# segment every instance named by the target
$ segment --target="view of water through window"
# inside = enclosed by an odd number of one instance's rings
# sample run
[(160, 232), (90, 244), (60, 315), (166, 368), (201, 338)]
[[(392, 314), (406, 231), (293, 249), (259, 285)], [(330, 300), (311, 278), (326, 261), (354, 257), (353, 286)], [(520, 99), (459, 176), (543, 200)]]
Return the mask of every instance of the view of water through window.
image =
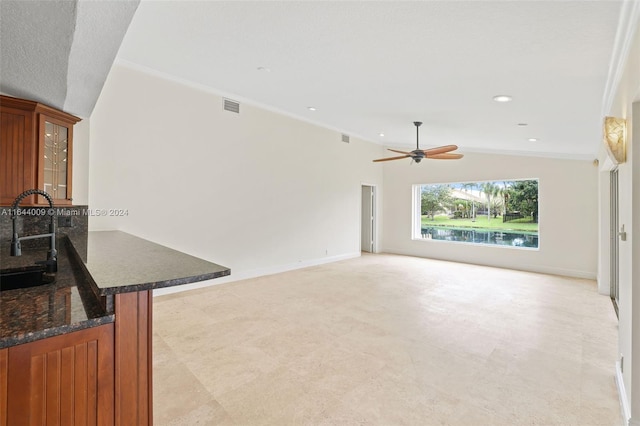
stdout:
[(420, 219), (414, 234), (416, 238), (478, 244), (483, 244), (515, 247), (538, 248), (539, 244), (538, 233), (538, 179), (516, 180), (419, 185), (415, 186), (419, 202), (415, 204)]

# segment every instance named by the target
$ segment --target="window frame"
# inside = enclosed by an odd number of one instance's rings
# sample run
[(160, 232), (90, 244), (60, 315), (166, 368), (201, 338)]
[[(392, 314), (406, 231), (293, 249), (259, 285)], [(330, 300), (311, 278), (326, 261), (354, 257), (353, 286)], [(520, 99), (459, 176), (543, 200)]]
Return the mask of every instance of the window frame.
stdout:
[[(540, 184), (540, 178), (517, 178), (515, 179), (503, 179), (493, 180), (449, 182), (443, 183), (434, 182), (426, 183), (412, 184), (412, 205), (411, 240), (429, 243), (433, 242), (440, 243), (451, 243), (479, 247), (489, 247), (515, 249), (534, 251), (539, 251), (541, 247), (541, 232), (540, 213), (541, 207)], [(422, 237), (422, 187), (429, 185), (453, 185), (469, 183), (481, 184), (487, 182), (500, 182), (504, 181), (508, 182), (527, 181), (536, 180), (538, 184), (538, 192), (537, 197), (538, 201), (537, 226), (538, 224), (537, 237), (537, 247), (531, 247), (502, 244), (490, 244), (477, 242), (457, 241), (445, 240)]]

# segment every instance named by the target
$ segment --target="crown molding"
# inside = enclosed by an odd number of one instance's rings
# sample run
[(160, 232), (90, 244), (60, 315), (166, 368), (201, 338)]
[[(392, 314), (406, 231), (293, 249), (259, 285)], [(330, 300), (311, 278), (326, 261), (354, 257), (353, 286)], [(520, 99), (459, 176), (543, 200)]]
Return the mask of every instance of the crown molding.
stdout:
[(381, 145), (380, 141), (376, 141), (354, 132), (344, 129), (327, 125), (287, 111), (232, 93), (224, 91), (199, 83), (194, 82), (186, 79), (120, 58), (116, 58), (113, 63), (124, 68), (152, 76), (203, 92), (244, 104), (294, 119), (303, 122), (325, 129), (330, 130), (377, 145)]
[(603, 98), (601, 114), (603, 116), (609, 115), (620, 81), (622, 77), (629, 54), (633, 39), (637, 30), (640, 17), (640, 0), (624, 0), (621, 6), (618, 25), (617, 29)]

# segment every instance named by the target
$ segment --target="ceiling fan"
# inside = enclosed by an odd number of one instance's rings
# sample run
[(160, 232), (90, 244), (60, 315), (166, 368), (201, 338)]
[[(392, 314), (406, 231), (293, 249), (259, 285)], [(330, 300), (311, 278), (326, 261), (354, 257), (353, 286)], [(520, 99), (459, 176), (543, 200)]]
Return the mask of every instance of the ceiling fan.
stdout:
[(392, 157), (373, 160), (373, 162), (378, 162), (410, 158), (417, 163), (420, 163), (424, 158), (431, 159), (459, 159), (463, 157), (463, 154), (453, 153), (449, 153), (459, 148), (455, 145), (449, 145), (423, 150), (419, 149), (419, 128), (423, 123), (417, 121), (413, 123), (416, 127), (416, 149), (410, 152), (401, 151), (392, 149), (387, 149), (390, 151), (403, 154), (405, 155)]

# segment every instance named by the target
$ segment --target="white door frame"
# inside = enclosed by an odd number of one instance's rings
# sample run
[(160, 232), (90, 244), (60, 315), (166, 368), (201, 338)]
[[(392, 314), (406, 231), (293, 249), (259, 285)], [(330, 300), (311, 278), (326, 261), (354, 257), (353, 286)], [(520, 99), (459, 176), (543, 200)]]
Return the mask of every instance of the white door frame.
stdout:
[(615, 168), (609, 172), (610, 176), (610, 296), (614, 302), (616, 313), (618, 315), (619, 291), (619, 261), (620, 243), (618, 231), (619, 227), (619, 194), (618, 169)]
[(371, 233), (372, 241), (372, 253), (377, 253), (378, 251), (377, 221), (377, 208), (378, 188), (377, 184), (361, 183), (360, 188), (361, 201), (360, 206), (360, 252), (363, 249), (362, 244), (363, 221), (362, 216), (362, 188), (367, 187), (371, 187), (372, 197), (371, 201), (372, 223), (371, 225), (372, 229)]

